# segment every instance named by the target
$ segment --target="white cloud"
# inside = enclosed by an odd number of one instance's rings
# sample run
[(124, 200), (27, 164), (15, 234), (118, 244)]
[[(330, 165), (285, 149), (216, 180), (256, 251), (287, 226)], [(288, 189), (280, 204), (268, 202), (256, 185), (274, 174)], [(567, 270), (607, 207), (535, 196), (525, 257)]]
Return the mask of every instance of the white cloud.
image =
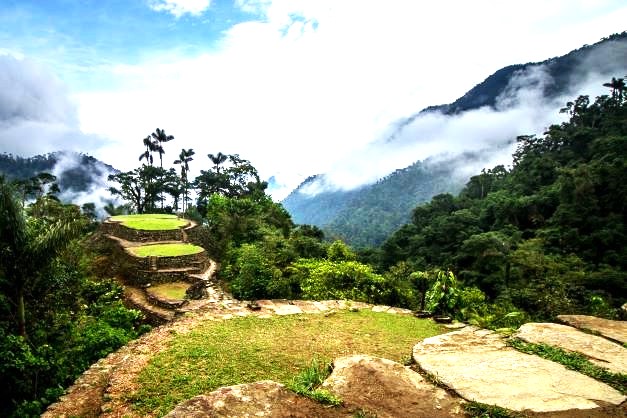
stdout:
[(176, 17), (179, 18), (185, 14), (195, 15), (196, 16), (200, 15), (208, 9), (211, 4), (211, 0), (152, 0), (149, 4), (152, 10), (169, 12)]
[[(97, 154), (120, 169), (136, 167), (142, 138), (159, 126), (177, 138), (166, 146), (166, 161), (173, 160), (181, 148), (195, 148), (197, 156), (192, 165), (192, 174), (210, 163), (205, 154), (218, 152), (237, 153), (252, 161), (266, 179), (273, 175), (285, 187), (276, 197), (300, 183), (308, 175), (324, 172), (346, 173), (345, 185), (358, 182), (358, 171), (370, 177), (398, 167), (401, 160), (410, 163), (426, 155), (424, 151), (438, 143), (441, 147), (459, 145), (440, 135), (421, 147), (407, 147), (399, 160), (368, 147), (396, 120), (412, 114), (426, 106), (453, 101), (497, 69), (510, 64), (540, 60), (559, 55), (623, 29), (627, 13), (626, 6), (608, 8), (606, 2), (551, 0), (532, 0), (525, 2), (459, 1), (424, 2), (410, 1), (238, 0), (239, 7), (262, 18), (236, 25), (224, 34), (224, 38), (205, 53), (184, 57), (175, 52), (154, 51), (152, 57), (137, 64), (116, 65), (110, 75), (116, 81), (117, 89), (84, 91), (76, 93), (82, 130), (111, 138), (111, 145)], [(511, 126), (519, 116), (511, 113), (509, 123), (496, 123), (494, 130)], [(354, 168), (356, 158), (363, 160), (362, 168)], [(484, 123), (494, 123), (485, 114)], [(462, 119), (454, 126), (464, 127)]]

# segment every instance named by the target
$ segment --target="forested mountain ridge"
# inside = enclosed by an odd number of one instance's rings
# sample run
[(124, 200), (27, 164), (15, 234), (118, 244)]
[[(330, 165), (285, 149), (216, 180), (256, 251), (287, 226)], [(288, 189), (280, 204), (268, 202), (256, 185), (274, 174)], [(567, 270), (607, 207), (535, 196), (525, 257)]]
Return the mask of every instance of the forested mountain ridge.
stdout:
[[(456, 114), (484, 106), (496, 109), (499, 97), (503, 95), (510, 81), (516, 74), (534, 67), (537, 68), (542, 67), (553, 82), (542, 86), (544, 96), (548, 98), (556, 98), (570, 92), (574, 80), (581, 75), (576, 73), (581, 65), (585, 65), (589, 71), (607, 72), (609, 70), (594, 58), (603, 54), (612, 61), (618, 64), (627, 62), (627, 47), (623, 46), (627, 39), (627, 31), (612, 35), (592, 45), (585, 45), (562, 56), (553, 58), (540, 62), (511, 65), (500, 69), (488, 77), (452, 103), (427, 107), (419, 113), (436, 111), (448, 115)], [(407, 119), (409, 121), (417, 116), (417, 114)]]
[[(451, 159), (449, 165), (433, 166), (426, 161), (418, 162), (389, 174), (378, 182), (350, 190), (326, 188), (325, 174), (310, 177), (281, 202), (297, 223), (311, 224), (322, 228), (329, 236), (338, 237), (353, 245), (360, 246), (377, 246), (397, 227), (410, 219), (411, 208), (428, 200), (439, 193), (460, 191), (468, 177), (459, 176), (459, 168), (469, 163), (460, 155), (459, 160)], [(500, 112), (507, 105), (514, 105), (502, 99), (506, 93), (515, 96), (522, 86), (514, 81), (522, 72), (537, 68), (543, 71), (543, 82), (538, 86), (546, 99), (576, 95), (570, 91), (590, 73), (608, 73), (618, 66), (627, 72), (627, 32), (608, 37), (593, 45), (582, 47), (563, 56), (546, 60), (542, 62), (513, 65), (500, 69), (451, 104), (428, 107), (410, 117), (398, 122), (395, 129), (385, 140), (387, 147), (394, 147), (396, 140), (405, 128), (420, 116), (430, 113), (449, 115), (458, 115), (484, 107)], [(476, 152), (472, 159), (476, 164), (489, 159), (486, 155), (494, 150), (483, 149)], [(513, 138), (503, 138), (504, 144), (513, 142)]]
[(384, 270), (396, 265), (409, 265), (411, 269), (447, 268), (454, 272), (465, 285), (478, 287), (492, 300), (503, 300), (539, 317), (550, 318), (561, 312), (609, 312), (610, 306), (620, 306), (627, 297), (626, 259), (627, 190), (623, 180), (627, 175), (627, 91), (623, 78), (612, 78), (611, 82), (603, 84), (611, 89), (611, 95), (600, 96), (593, 103), (586, 95), (569, 102), (562, 111), (570, 116), (569, 121), (550, 127), (544, 136), (519, 136), (511, 170), (498, 166), (472, 177), (459, 195), (442, 194), (413, 210), (412, 221), (395, 232), (381, 247), (380, 269)]
[(6, 175), (7, 179), (22, 180), (31, 178), (42, 172), (46, 172), (57, 176), (57, 182), (62, 192), (69, 190), (76, 192), (84, 192), (93, 187), (101, 187), (97, 180), (118, 171), (114, 168), (89, 155), (63, 151), (41, 155), (36, 155), (28, 158), (4, 153), (0, 154), (0, 174)]

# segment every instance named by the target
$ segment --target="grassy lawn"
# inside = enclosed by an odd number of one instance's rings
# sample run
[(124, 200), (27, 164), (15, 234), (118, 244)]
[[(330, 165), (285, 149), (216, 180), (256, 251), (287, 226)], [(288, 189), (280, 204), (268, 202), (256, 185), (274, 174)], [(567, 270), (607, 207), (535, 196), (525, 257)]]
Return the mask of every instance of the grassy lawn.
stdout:
[(187, 290), (190, 286), (190, 284), (185, 282), (173, 282), (171, 283), (165, 283), (149, 287), (147, 290), (150, 293), (156, 296), (161, 298), (165, 298), (175, 300), (180, 300), (184, 299)]
[(321, 362), (329, 362), (336, 357), (352, 354), (370, 354), (401, 362), (408, 360), (414, 344), (427, 337), (442, 333), (442, 328), (430, 321), (412, 317), (365, 311), (357, 312), (339, 312), (326, 317), (322, 314), (294, 315), (264, 319), (253, 317), (237, 318), (224, 321), (207, 321), (188, 333), (175, 336), (169, 347), (155, 356), (138, 377), (139, 389), (131, 399), (138, 412), (144, 414), (156, 412), (161, 416), (168, 412), (179, 402), (223, 386), (252, 382), (267, 379), (285, 383), (309, 365), (313, 358)]
[(135, 247), (130, 247), (129, 250), (135, 255), (139, 257), (158, 256), (156, 257), (173, 256), (178, 256), (194, 254), (204, 251), (203, 248), (192, 244), (180, 243), (172, 243), (170, 244), (160, 244), (146, 245)]
[(138, 215), (120, 215), (111, 217), (111, 221), (118, 221), (129, 228), (143, 230), (172, 230), (187, 225), (188, 221), (183, 219), (179, 219), (176, 215), (164, 214), (142, 214)]

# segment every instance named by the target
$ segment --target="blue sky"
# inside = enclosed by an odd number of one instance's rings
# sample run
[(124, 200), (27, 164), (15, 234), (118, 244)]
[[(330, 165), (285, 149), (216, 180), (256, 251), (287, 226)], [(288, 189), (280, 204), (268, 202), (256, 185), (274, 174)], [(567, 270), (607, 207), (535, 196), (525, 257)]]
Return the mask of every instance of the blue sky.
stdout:
[[(266, 179), (273, 176), (283, 187), (275, 193), (279, 198), (311, 174), (332, 171), (337, 185), (349, 188), (436, 153), (469, 150), (473, 144), (448, 128), (440, 130), (439, 146), (423, 146), (382, 152), (372, 147), (398, 119), (414, 114), (425, 106), (451, 102), (501, 67), (561, 55), (613, 33), (625, 31), (627, 8), (623, 0), (529, 0), (525, 1), (445, 0), (435, 2), (400, 0), (3, 0), (0, 4), (0, 151), (30, 155), (64, 148), (89, 153), (121, 169), (133, 169), (142, 150), (141, 139), (160, 126), (177, 139), (165, 150), (173, 161), (181, 148), (194, 148), (198, 156), (192, 171), (208, 166), (207, 153), (238, 153), (252, 162)], [(519, 133), (543, 129), (549, 118), (529, 112), (486, 124), (511, 127)], [(475, 137), (488, 136), (482, 130)]]

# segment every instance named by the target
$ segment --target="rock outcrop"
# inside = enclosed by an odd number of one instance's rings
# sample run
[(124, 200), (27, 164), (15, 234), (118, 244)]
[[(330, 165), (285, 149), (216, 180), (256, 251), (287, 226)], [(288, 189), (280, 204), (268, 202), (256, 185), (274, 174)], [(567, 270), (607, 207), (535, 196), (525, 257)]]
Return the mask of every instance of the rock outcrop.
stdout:
[(627, 321), (618, 321), (584, 315), (560, 315), (557, 317), (560, 321), (577, 328), (590, 331), (623, 344), (627, 344)]
[(521, 326), (516, 334), (517, 337), (526, 342), (538, 344), (545, 344), (561, 348), (568, 351), (579, 353), (587, 357), (589, 361), (599, 366), (607, 369), (615, 373), (620, 373), (627, 374), (627, 349), (602, 337), (585, 333), (569, 326), (551, 323), (528, 323)]
[(199, 395), (180, 404), (164, 417), (167, 418), (203, 418), (210, 417), (215, 418), (248, 417), (299, 418), (322, 417), (347, 417), (347, 414), (339, 409), (328, 408), (314, 401), (296, 394), (288, 390), (281, 384), (271, 381), (261, 381), (255, 383), (224, 387), (205, 395)]
[(522, 353), (508, 346), (500, 335), (487, 330), (481, 330), (474, 327), (467, 327), (461, 330), (425, 339), (414, 347), (413, 358), (422, 370), (433, 375), (444, 385), (453, 390), (465, 399), (502, 407), (515, 411), (529, 411), (538, 413), (593, 409), (608, 405), (619, 405), (627, 399), (619, 392), (607, 385), (579, 373), (567, 369), (563, 366), (536, 356)]
[(438, 387), (427, 381), (418, 373), (394, 361), (366, 355), (355, 355), (336, 359), (333, 363), (334, 368), (332, 373), (321, 386), (342, 399), (345, 407), (352, 411), (371, 411), (379, 418), (411, 417), (426, 418), (465, 417), (462, 400), (453, 396), (443, 389)]

